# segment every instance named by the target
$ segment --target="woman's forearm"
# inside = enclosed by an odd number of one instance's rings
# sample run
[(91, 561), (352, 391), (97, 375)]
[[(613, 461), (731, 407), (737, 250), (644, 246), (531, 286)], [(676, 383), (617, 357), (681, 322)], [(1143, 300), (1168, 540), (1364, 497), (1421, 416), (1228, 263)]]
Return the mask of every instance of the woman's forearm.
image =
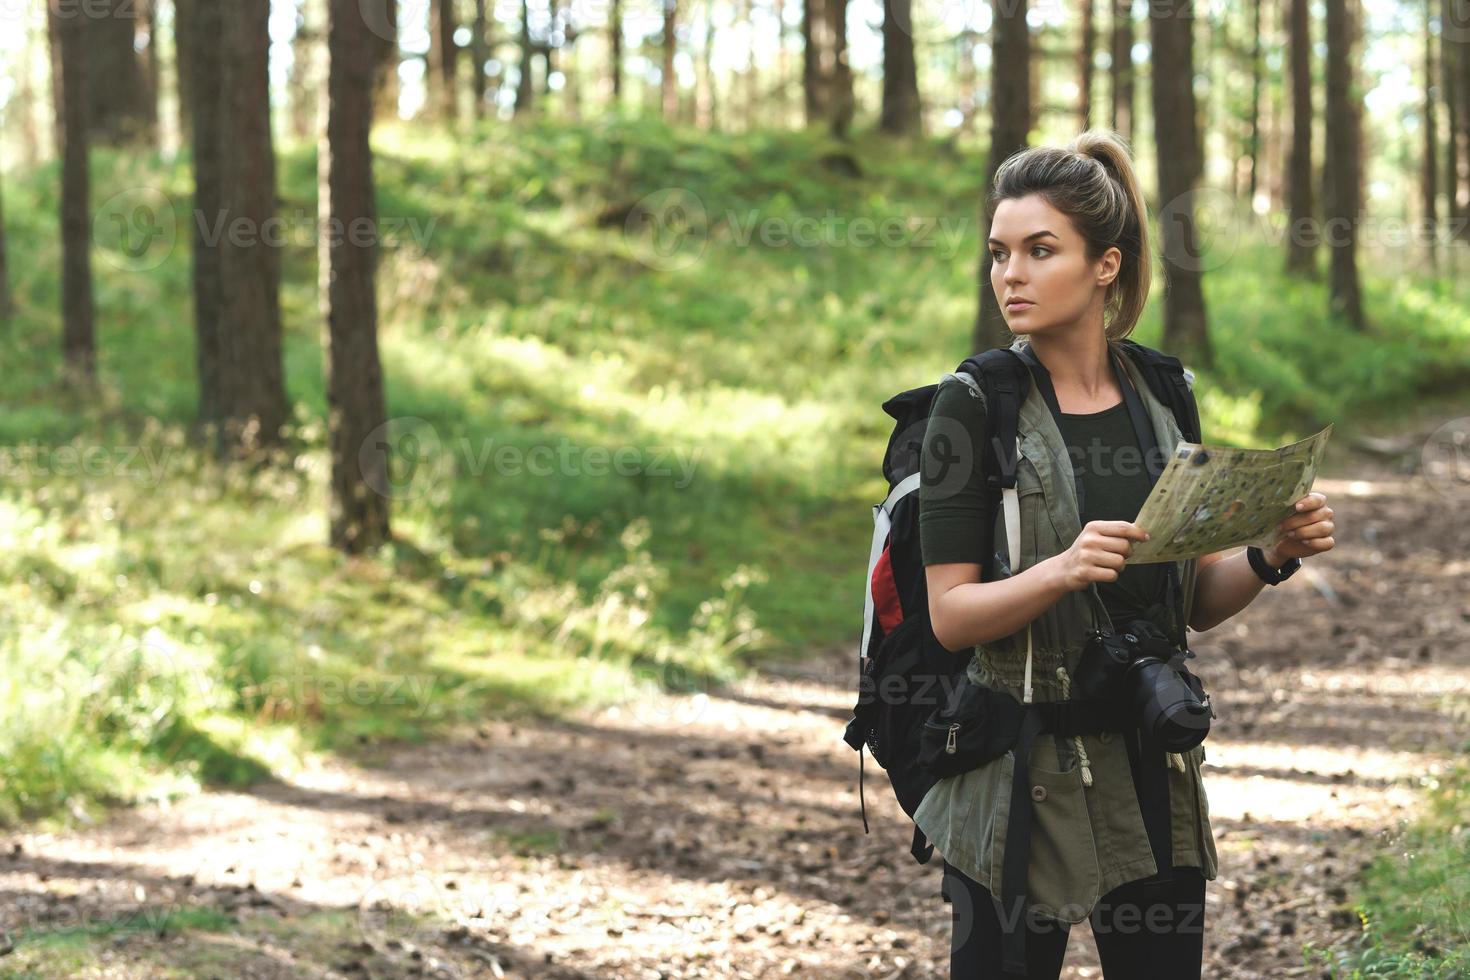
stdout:
[(1047, 610), (1067, 592), (1056, 559), (1061, 556), (1053, 556), (1015, 575), (989, 582), (976, 582), (957, 585), (940, 595), (931, 595), (931, 623), (937, 639), (947, 650), (960, 651), (1007, 636), (1023, 628)]
[[(1250, 566), (1246, 550), (1243, 548), (1211, 564), (1200, 572), (1195, 585), (1195, 593), (1189, 626), (1196, 631), (1209, 630), (1235, 615), (1248, 606), (1266, 585)], [(1279, 568), (1286, 561), (1267, 548), (1263, 553), (1266, 561), (1274, 568)]]

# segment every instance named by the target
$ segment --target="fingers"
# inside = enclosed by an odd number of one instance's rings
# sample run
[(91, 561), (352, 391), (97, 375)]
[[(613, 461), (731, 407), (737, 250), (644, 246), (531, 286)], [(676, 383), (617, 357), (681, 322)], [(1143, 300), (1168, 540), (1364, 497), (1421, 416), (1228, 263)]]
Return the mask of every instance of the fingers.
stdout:
[(1148, 531), (1133, 522), (1123, 521), (1093, 521), (1088, 523), (1087, 527), (1102, 535), (1143, 541), (1149, 538)]
[(1325, 521), (1330, 521), (1334, 514), (1333, 510), (1329, 507), (1321, 507), (1315, 510), (1294, 515), (1284, 519), (1277, 525), (1278, 530), (1285, 534), (1296, 529), (1302, 528)]
[(1319, 492), (1312, 492), (1301, 498), (1295, 504), (1295, 509), (1299, 512), (1321, 507), (1326, 503), (1326, 495)]
[(1335, 528), (1335, 522), (1330, 519), (1330, 510), (1326, 510), (1323, 518), (1299, 525), (1286, 532), (1284, 536), (1288, 538), (1299, 539), (1311, 539), (1330, 535)]

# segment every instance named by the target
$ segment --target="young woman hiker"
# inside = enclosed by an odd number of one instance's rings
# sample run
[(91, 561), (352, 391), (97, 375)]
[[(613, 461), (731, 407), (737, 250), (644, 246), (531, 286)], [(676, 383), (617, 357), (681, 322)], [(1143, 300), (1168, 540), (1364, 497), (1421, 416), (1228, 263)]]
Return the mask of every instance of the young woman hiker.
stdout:
[[(991, 284), (1036, 380), (1021, 406), (1017, 487), (1021, 520), (1017, 568), (1002, 567), (1004, 522), (985, 528), (979, 452), (962, 482), (954, 478), (954, 447), (935, 433), (984, 433), (984, 394), (952, 375), (938, 385), (922, 452), (919, 531), (933, 632), (947, 650), (974, 650), (968, 671), (973, 681), (1037, 701), (1066, 699), (1086, 632), (1143, 617), (1172, 637), (1212, 628), (1245, 608), (1268, 582), (1274, 585), (1303, 559), (1332, 549), (1333, 515), (1322, 492), (1305, 495), (1279, 527), (1275, 546), (1124, 567), (1135, 543), (1147, 539), (1147, 530), (1132, 522), (1152, 486), (1140, 446), (1151, 442), (1167, 454), (1180, 439), (1180, 429), (1118, 342), (1135, 328), (1150, 286), (1149, 220), (1126, 144), (1115, 133), (1083, 132), (1068, 148), (1028, 148), (1003, 162), (989, 197)], [(1152, 809), (1152, 835), (1138, 793), (1141, 751), (1127, 732), (1042, 736), (1035, 739), (1026, 776), (1033, 803), (1022, 910), (1000, 902), (1015, 753), (935, 783), (914, 815), (915, 823), (943, 857), (943, 893), (953, 921), (951, 967), (956, 980), (1016, 976), (1054, 980), (1061, 972), (1070, 925), (1089, 917), (1106, 977), (1199, 978), (1202, 966), (1205, 882), (1217, 877), (1217, 857), (1200, 770), (1205, 746), (1167, 755), (1167, 802)], [(1003, 937), (1023, 929), (1025, 949), (1004, 972)], [(981, 557), (995, 548), (996, 580), (980, 581)], [(1154, 431), (1140, 441), (1133, 419), (1147, 419)], [(1024, 675), (1030, 625), (1032, 661)]]

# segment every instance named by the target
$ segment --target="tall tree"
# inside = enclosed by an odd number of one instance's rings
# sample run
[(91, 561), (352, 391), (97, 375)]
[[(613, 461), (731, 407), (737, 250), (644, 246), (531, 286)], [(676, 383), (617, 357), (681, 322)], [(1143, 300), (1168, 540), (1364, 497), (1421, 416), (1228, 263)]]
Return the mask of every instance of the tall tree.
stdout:
[(376, 49), (375, 102), (375, 112), (391, 117), (397, 117), (400, 92), (398, 69), (401, 61), (399, 46), (398, 0), (363, 0), (364, 16), (368, 17)]
[(196, 12), (200, 0), (174, 0), (174, 29), (176, 82), (178, 102), (178, 119), (179, 131), (185, 140), (191, 139), (194, 114), (192, 101), (194, 96), (193, 63), (190, 46), (197, 35), (195, 24)]
[(1133, 0), (1114, 0), (1112, 11), (1111, 49), (1111, 127), (1128, 141), (1133, 143), (1134, 97), (1134, 72), (1132, 54), (1134, 43), (1134, 29), (1132, 17)]
[(1078, 106), (1079, 128), (1084, 131), (1091, 128), (1094, 72), (1094, 54), (1096, 46), (1096, 31), (1094, 14), (1095, 0), (1081, 0), (1081, 20), (1078, 56), (1079, 99)]
[(1257, 191), (1261, 141), (1260, 126), (1262, 86), (1262, 0), (1253, 0), (1253, 39), (1251, 51), (1251, 76), (1252, 80), (1248, 145), (1249, 175), (1249, 200), (1253, 203)]
[(802, 0), (801, 30), (803, 46), (803, 64), (802, 73), (805, 117), (805, 125), (810, 128), (828, 120), (830, 102), (830, 70), (825, 62), (832, 47), (830, 39), (830, 22), (826, 14), (826, 0)]
[(1438, 259), (1436, 241), (1438, 232), (1437, 115), (1435, 88), (1434, 0), (1425, 0), (1424, 49), (1424, 113), (1421, 187), (1423, 214), (1423, 224), (1426, 234), (1426, 257), (1432, 271), (1436, 268)]
[(882, 27), (883, 49), (882, 101), (879, 126), (884, 132), (895, 135), (910, 135), (920, 132), (920, 105), (913, 37), (911, 0), (886, 0)]
[(1312, 234), (1314, 206), (1312, 151), (1313, 110), (1309, 0), (1290, 0), (1289, 43), (1292, 102), (1292, 128), (1287, 173), (1289, 220), (1287, 240), (1286, 268), (1289, 274), (1304, 277), (1316, 277), (1316, 235)]
[(90, 258), (91, 222), (89, 160), (89, 104), (86, 96), (90, 80), (87, 20), (62, 0), (48, 0), (49, 23), (52, 34), (51, 52), (59, 62), (53, 69), (53, 78), (60, 80), (55, 100), (60, 107), (62, 182), (60, 198), (60, 228), (62, 247), (62, 345), (66, 383), (76, 386), (89, 386), (96, 381), (95, 316)]
[[(1001, 164), (1014, 153), (1026, 147), (1032, 122), (1030, 96), (1032, 71), (1026, 0), (993, 0), (990, 110), (991, 114), (991, 136), (984, 191), (989, 192)], [(1010, 346), (1012, 336), (991, 285), (992, 260), (988, 248), (982, 247), (979, 275), (979, 298), (977, 319), (972, 334), (972, 346), (975, 353), (993, 348)], [(985, 222), (986, 238), (989, 225)]]
[[(311, 139), (316, 133), (318, 126), (319, 93), (323, 83), (321, 57), (322, 30), (326, 14), (321, 0), (295, 0), (296, 14), (296, 28), (291, 45), (292, 57), (288, 90), (290, 130), (294, 137), (301, 140)], [(197, 4), (211, 0), (192, 0)]]
[(514, 103), (514, 114), (518, 116), (531, 110), (534, 97), (533, 75), (535, 50), (529, 28), (529, 9), (528, 0), (521, 0), (519, 59), (519, 74)]
[(233, 0), (222, 5), (222, 29), (216, 55), (220, 74), (220, 154), (221, 216), (230, 222), (218, 242), (221, 310), (217, 348), (221, 363), (222, 431), (226, 448), (248, 452), (279, 444), (289, 415), (282, 357), (282, 323), (279, 299), (281, 242), (267, 240), (276, 215), (276, 183), (269, 94), (270, 0)]
[(1462, 92), (1462, 87), (1470, 82), (1470, 59), (1466, 58), (1467, 38), (1470, 34), (1470, 5), (1460, 0), (1443, 0), (1441, 16), (1441, 69), (1443, 94), (1448, 124), (1448, 138), (1445, 149), (1444, 181), (1446, 188), (1446, 216), (1457, 237), (1464, 238), (1470, 231), (1466, 226), (1466, 207), (1461, 201), (1461, 163), (1467, 158), (1461, 152), (1461, 145), (1467, 135), (1465, 116), (1470, 113), (1470, 92)]
[(329, 0), (328, 42), (327, 125), (319, 150), (319, 207), (322, 228), (343, 228), (343, 234), (321, 236), (319, 244), (319, 293), (325, 325), (325, 362), (331, 462), (329, 540), (334, 547), (353, 554), (369, 550), (390, 539), (387, 447), (372, 436), (385, 424), (386, 414), (377, 337), (377, 307), (375, 293), (377, 235), (370, 133), (372, 122), (372, 40), (358, 11), (358, 0)]
[(1327, 70), (1326, 143), (1328, 156), (1325, 171), (1324, 213), (1329, 251), (1329, 296), (1331, 313), (1345, 319), (1355, 329), (1365, 329), (1356, 257), (1360, 176), (1360, 139), (1354, 102), (1356, 98), (1352, 68), (1354, 31), (1348, 0), (1326, 0)]
[(490, 42), (489, 34), (490, 24), (487, 12), (487, 0), (475, 0), (474, 7), (473, 30), (470, 47), (472, 65), (471, 86), (475, 119), (482, 119), (487, 109), (486, 102), (487, 84), (486, 67), (489, 60)]
[(224, 210), (221, 176), (222, 80), (216, 46), (223, 29), (223, 6), (203, 0), (185, 0), (178, 9), (189, 14), (179, 21), (180, 70), (190, 77), (190, 128), (194, 183), (194, 220), (190, 223), (197, 374), (199, 379), (199, 418), (204, 423), (217, 425), (224, 411), (222, 351), (219, 342), (222, 313), (220, 254), (216, 241), (208, 233)]
[(612, 101), (615, 107), (622, 105), (623, 76), (623, 21), (621, 0), (612, 0), (611, 10), (608, 30), (610, 43), (609, 68), (611, 75)]
[(142, 46), (139, 55), (142, 68), (144, 88), (141, 94), (141, 108), (145, 115), (143, 126), (146, 133), (156, 140), (159, 126), (159, 100), (161, 92), (162, 61), (159, 40), (158, 0), (138, 0), (138, 5), (143, 21), (144, 34), (136, 42)]
[(856, 106), (847, 35), (847, 0), (824, 0), (829, 22), (829, 36), (832, 43), (831, 66), (829, 131), (838, 138), (847, 139)]
[(248, 455), (283, 442), (282, 428), (290, 415), (285, 388), (279, 296), (281, 242), (269, 239), (276, 212), (275, 161), (269, 98), (270, 0), (232, 0), (230, 4), (198, 3), (189, 20), (191, 35), (180, 39), (194, 87), (191, 144), (194, 158), (195, 210), (192, 226), (193, 278), (200, 420), (214, 427), (219, 453)]
[(660, 77), (661, 109), (664, 120), (672, 123), (676, 120), (679, 108), (678, 89), (675, 61), (677, 40), (676, 29), (678, 17), (678, 0), (662, 0), (663, 19), (661, 48), (662, 54)]
[(85, 97), (90, 140), (99, 144), (115, 145), (151, 141), (155, 138), (156, 108), (151, 105), (146, 55), (152, 39), (139, 53), (140, 27), (145, 26), (146, 9), (135, 0), (89, 0), (86, 4), (67, 2), (61, 5), (61, 17), (79, 22), (85, 40), (83, 45), (90, 77), (99, 81), (90, 86)]
[(442, 116), (452, 119), (456, 115), (457, 95), (458, 51), (455, 36), (458, 26), (454, 0), (432, 0), (431, 6), (429, 83), (433, 110)]
[(1201, 280), (1201, 257), (1196, 232), (1193, 195), (1202, 172), (1202, 156), (1193, 86), (1194, 70), (1193, 47), (1194, 8), (1191, 0), (1151, 0), (1149, 21), (1152, 45), (1152, 97), (1160, 207), (1162, 258), (1166, 284), (1164, 308), (1164, 344), (1179, 356), (1208, 368), (1213, 361)]

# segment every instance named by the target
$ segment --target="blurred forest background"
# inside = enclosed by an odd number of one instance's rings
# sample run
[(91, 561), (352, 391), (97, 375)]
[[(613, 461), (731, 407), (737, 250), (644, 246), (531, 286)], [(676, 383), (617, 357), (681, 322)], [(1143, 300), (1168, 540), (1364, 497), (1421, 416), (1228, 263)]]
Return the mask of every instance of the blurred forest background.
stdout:
[[(1150, 198), (1161, 273), (1136, 339), (1180, 356), (1195, 373), (1207, 441), (1276, 446), (1335, 422), (1338, 442), (1399, 476), (1415, 472), (1428, 431), (1467, 412), (1470, 365), (1470, 3), (1254, 0), (1239, 3), (796, 0), (29, 0), (0, 6), (0, 825), (83, 834), (115, 804), (143, 807), (297, 778), (326, 759), (365, 761), (388, 745), (437, 743), (489, 719), (532, 726), (609, 708), (650, 724), (671, 719), (664, 697), (709, 698), (762, 668), (840, 651), (836, 703), (850, 693), (870, 517), (890, 422), (878, 407), (891, 393), (932, 381), (973, 351), (1010, 341), (988, 286), (981, 201), (997, 165), (1014, 151), (1106, 126), (1129, 140)], [(1351, 883), (1353, 950), (1334, 959), (1344, 975), (1465, 976), (1467, 890), (1444, 879), (1469, 853), (1462, 712), (1457, 766), (1429, 778), (1410, 863), (1390, 855)], [(0, 925), (21, 975), (78, 975), (104, 956), (96, 927), (65, 930), (33, 914)], [(181, 901), (168, 907), (168, 928), (218, 932), (237, 920)], [(1470, 612), (1462, 590), (1434, 600), (1462, 654)], [(1463, 524), (1464, 472), (1440, 486), (1435, 520)], [(145, 968), (196, 969), (157, 949)], [(556, 850), (528, 829), (506, 847)], [(106, 934), (137, 924), (96, 912)], [(1271, 938), (1300, 956), (1304, 936)]]

